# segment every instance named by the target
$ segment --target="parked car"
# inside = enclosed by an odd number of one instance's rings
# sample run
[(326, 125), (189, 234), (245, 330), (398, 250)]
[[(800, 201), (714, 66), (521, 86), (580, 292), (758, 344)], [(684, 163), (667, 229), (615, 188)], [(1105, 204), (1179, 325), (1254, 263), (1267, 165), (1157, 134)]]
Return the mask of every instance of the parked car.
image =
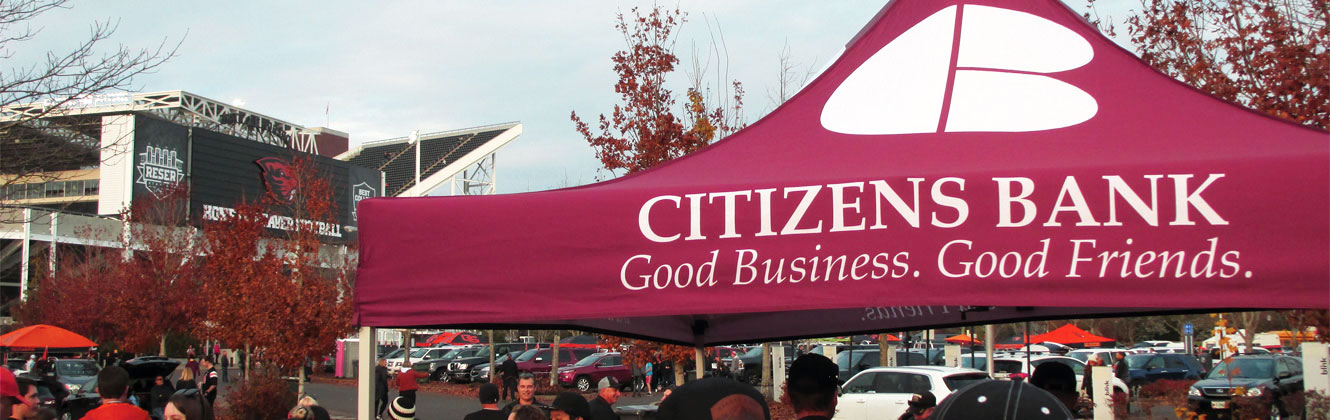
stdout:
[[(842, 352), (838, 353), (835, 363), (839, 366), (839, 379), (843, 382), (847, 381), (857, 373), (867, 369), (880, 366), (881, 357), (880, 349), (868, 349)], [(923, 353), (903, 349), (896, 351), (896, 366), (929, 366), (927, 359)]]
[[(489, 361), (488, 349), (468, 357), (460, 356), (447, 363), (443, 377), (455, 382), (471, 382), (479, 378), (480, 368), (487, 368)], [(495, 345), (495, 363), (501, 363), (507, 359), (506, 353), (516, 356), (528, 350), (543, 347), (549, 347), (549, 343), (501, 343)], [(484, 376), (488, 376), (489, 372), (485, 371)]]
[(1287, 418), (1290, 411), (1282, 404), (1281, 397), (1303, 391), (1304, 384), (1301, 358), (1269, 354), (1256, 355), (1239, 355), (1220, 363), (1208, 372), (1205, 379), (1196, 382), (1190, 387), (1188, 399), (1191, 409), (1199, 414), (1214, 414), (1206, 417), (1211, 418), (1229, 415), (1233, 407), (1233, 396), (1258, 397), (1268, 405), (1269, 418)]
[[(126, 370), (130, 379), (129, 389), (131, 394), (137, 399), (138, 405), (146, 411), (150, 411), (150, 392), (156, 376), (169, 376), (179, 366), (179, 362), (159, 357), (147, 357), (132, 359), (119, 365)], [(97, 380), (95, 376), (79, 387), (79, 391), (72, 393), (65, 401), (61, 410), (61, 420), (70, 420), (82, 418), (85, 414), (101, 405), (102, 401), (97, 391)]]
[(631, 368), (624, 364), (622, 353), (596, 353), (582, 359), (570, 366), (559, 368), (558, 373), (558, 379), (561, 386), (574, 387), (581, 392), (591, 391), (602, 378), (613, 377), (621, 383), (627, 383), (632, 380)]
[(488, 347), (481, 345), (458, 348), (450, 351), (437, 358), (424, 360), (413, 363), (414, 370), (430, 373), (429, 379), (433, 381), (442, 380), (447, 378), (447, 368), (453, 361), (459, 358), (469, 358), (483, 355), (484, 360), (488, 361)]
[(1135, 354), (1126, 357), (1129, 376), (1126, 381), (1135, 396), (1140, 387), (1162, 379), (1179, 380), (1197, 380), (1206, 374), (1205, 370), (1195, 358), (1189, 355), (1172, 353), (1160, 353), (1158, 354)]
[[(519, 372), (528, 372), (536, 374), (546, 373), (550, 372), (553, 361), (554, 349), (546, 348), (529, 350), (515, 359), (517, 366)], [(561, 367), (571, 365), (585, 357), (595, 353), (594, 349), (586, 349), (576, 348), (572, 349), (560, 348), (558, 356), (558, 366)]]
[[(739, 374), (740, 380), (752, 384), (756, 385), (761, 383), (763, 367), (761, 346), (757, 346), (750, 349), (745, 353), (741, 355), (739, 359), (742, 363), (743, 367)], [(787, 367), (791, 363), (795, 355), (793, 346), (788, 345), (784, 345), (784, 356)], [(772, 349), (779, 346), (771, 345)]]
[(926, 391), (933, 393), (939, 402), (944, 399), (952, 392), (970, 384), (990, 379), (985, 372), (966, 368), (927, 366), (912, 366), (908, 367), (875, 367), (857, 373), (842, 386), (841, 393), (834, 418), (840, 420), (892, 419), (900, 417), (908, 407), (907, 403), (914, 394)]
[(1084, 363), (1086, 363), (1103, 355), (1111, 362), (1115, 362), (1117, 353), (1121, 353), (1125, 355), (1134, 354), (1127, 349), (1105, 348), (1096, 348), (1092, 349), (1078, 349), (1070, 352), (1065, 356), (1074, 358)]
[[(1084, 379), (1085, 364), (1073, 358), (1062, 356), (1039, 355), (1030, 357), (1028, 364), (1025, 357), (997, 357), (993, 359), (994, 366), (993, 370), (995, 379), (1025, 380), (1031, 376), (1034, 369), (1045, 363), (1059, 363), (1068, 366), (1075, 373), (1077, 389), (1080, 389)], [(1128, 385), (1119, 378), (1113, 377), (1112, 381), (1115, 393), (1120, 393), (1126, 395), (1129, 390)]]
[[(457, 348), (460, 346), (438, 346), (440, 347), (417, 348), (413, 348), (410, 357), (413, 364), (417, 361), (430, 360), (441, 357), (449, 351)], [(396, 371), (400, 369), (404, 361), (404, 357), (400, 356), (393, 358), (387, 358), (387, 366), (390, 371)]]
[(100, 368), (95, 361), (84, 359), (62, 359), (54, 362), (54, 370), (56, 379), (71, 393), (79, 391), (84, 383), (95, 376), (100, 372)]

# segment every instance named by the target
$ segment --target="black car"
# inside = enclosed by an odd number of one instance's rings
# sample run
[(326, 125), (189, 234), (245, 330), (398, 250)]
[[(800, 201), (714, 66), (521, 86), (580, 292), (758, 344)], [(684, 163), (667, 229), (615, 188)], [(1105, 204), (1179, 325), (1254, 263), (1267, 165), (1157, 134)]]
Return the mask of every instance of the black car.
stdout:
[[(128, 373), (130, 380), (130, 392), (139, 407), (151, 412), (150, 392), (156, 376), (169, 376), (180, 363), (165, 358), (157, 357), (135, 358), (120, 364)], [(79, 390), (66, 399), (61, 410), (61, 420), (70, 420), (82, 418), (85, 414), (101, 405), (102, 400), (97, 391), (97, 377), (93, 378), (80, 386)]]
[(1156, 354), (1133, 354), (1125, 357), (1128, 367), (1129, 378), (1125, 381), (1135, 395), (1140, 387), (1163, 379), (1176, 380), (1196, 380), (1205, 374), (1205, 370), (1193, 356), (1185, 354), (1169, 353), (1160, 353)]
[(53, 362), (53, 370), (55, 374), (55, 378), (71, 393), (79, 391), (82, 385), (92, 379), (100, 372), (100, 368), (95, 361), (87, 359), (64, 359)]
[(1269, 418), (1284, 418), (1289, 415), (1281, 400), (1285, 396), (1303, 391), (1303, 379), (1302, 362), (1300, 358), (1269, 354), (1256, 355), (1242, 355), (1220, 362), (1207, 374), (1206, 378), (1193, 384), (1189, 390), (1188, 402), (1193, 410), (1201, 414), (1213, 413), (1209, 418), (1219, 418), (1228, 417), (1234, 407), (1234, 397), (1256, 397), (1264, 404), (1268, 404)]
[[(756, 385), (761, 383), (763, 367), (762, 358), (762, 350), (761, 345), (750, 349), (738, 358), (742, 363), (742, 369), (739, 373), (739, 380)], [(795, 355), (794, 346), (784, 345), (784, 354), (787, 367), (791, 363)], [(775, 349), (778, 345), (772, 345), (771, 348)]]
[(437, 358), (415, 362), (413, 364), (413, 369), (423, 372), (428, 372), (430, 375), (429, 379), (432, 381), (442, 380), (447, 378), (447, 368), (453, 361), (459, 358), (466, 358), (479, 357), (483, 355), (484, 360), (488, 361), (488, 348), (483, 346), (475, 346), (455, 349), (449, 351)]
[[(838, 353), (835, 361), (839, 368), (839, 378), (841, 382), (847, 381), (857, 373), (870, 368), (880, 366), (881, 354), (879, 349), (867, 349), (842, 352)], [(929, 366), (928, 360), (923, 353), (906, 350), (896, 350), (896, 366)]]

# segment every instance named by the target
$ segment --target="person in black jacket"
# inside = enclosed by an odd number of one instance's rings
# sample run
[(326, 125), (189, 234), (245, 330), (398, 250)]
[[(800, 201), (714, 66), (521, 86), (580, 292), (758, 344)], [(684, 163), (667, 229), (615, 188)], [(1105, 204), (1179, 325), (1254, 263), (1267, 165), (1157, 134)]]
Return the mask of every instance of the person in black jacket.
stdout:
[(608, 376), (599, 380), (598, 387), (598, 396), (589, 401), (589, 412), (590, 416), (587, 420), (620, 420), (619, 416), (615, 414), (612, 406), (617, 400), (621, 394), (620, 387), (620, 383), (613, 377)]
[(150, 413), (156, 418), (164, 418), (164, 409), (171, 396), (175, 391), (174, 387), (168, 382), (164, 376), (159, 375), (154, 379), (154, 384), (150, 391)]
[(1129, 374), (1129, 367), (1125, 359), (1124, 352), (1116, 352), (1116, 364), (1114, 367), (1114, 375), (1119, 379), (1125, 382), (1127, 381)]
[(506, 359), (500, 364), (500, 370), (503, 384), (502, 399), (514, 400), (518, 398), (517, 389), (518, 376), (519, 374), (517, 365), (514, 359), (515, 355), (511, 353), (506, 353)]
[(389, 371), (386, 366), (386, 359), (379, 359), (375, 368), (375, 408), (376, 418), (381, 418), (384, 411), (388, 406)]

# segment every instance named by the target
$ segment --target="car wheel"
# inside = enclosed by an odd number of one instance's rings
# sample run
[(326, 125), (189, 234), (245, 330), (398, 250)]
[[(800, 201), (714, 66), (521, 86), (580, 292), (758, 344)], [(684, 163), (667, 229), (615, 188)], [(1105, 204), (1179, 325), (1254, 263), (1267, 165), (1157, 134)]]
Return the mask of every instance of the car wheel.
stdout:
[(446, 375), (442, 368), (431, 373), (429, 380), (432, 381), (442, 381), (445, 376)]
[(586, 376), (580, 376), (576, 378), (575, 383), (576, 388), (581, 392), (589, 392), (592, 386), (590, 378)]
[(1134, 384), (1129, 385), (1129, 394), (1131, 398), (1139, 398), (1141, 389), (1142, 388), (1141, 384), (1137, 383), (1132, 383)]
[(1289, 418), (1280, 404), (1276, 403), (1271, 405), (1269, 414), (1268, 418), (1271, 420), (1283, 420)]

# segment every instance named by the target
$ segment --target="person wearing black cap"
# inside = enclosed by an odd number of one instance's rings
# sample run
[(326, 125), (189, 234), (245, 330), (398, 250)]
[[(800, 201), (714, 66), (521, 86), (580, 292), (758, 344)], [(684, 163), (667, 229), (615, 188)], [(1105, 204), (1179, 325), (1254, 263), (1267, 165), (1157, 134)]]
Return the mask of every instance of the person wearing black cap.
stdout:
[(571, 392), (564, 392), (557, 395), (550, 407), (550, 420), (589, 420), (589, 406), (587, 400), (577, 393)]
[(612, 406), (618, 399), (621, 394), (620, 387), (620, 383), (613, 377), (608, 376), (599, 380), (598, 387), (598, 396), (591, 400), (589, 403), (590, 410), (589, 415), (590, 420), (618, 420), (621, 418), (614, 411)]
[(500, 396), (499, 389), (495, 384), (489, 383), (484, 383), (479, 389), (478, 394), (478, 398), (481, 404), (481, 409), (466, 415), (463, 420), (505, 420), (507, 417), (503, 415), (497, 404)]
[(788, 394), (797, 419), (804, 420), (828, 420), (835, 414), (837, 403), (838, 368), (829, 358), (818, 354), (810, 353), (799, 357), (791, 365), (788, 378)]
[(908, 410), (897, 420), (919, 420), (928, 419), (931, 415), (933, 410), (936, 405), (936, 397), (930, 391), (925, 391), (920, 393), (914, 394), (908, 402)]
[(998, 420), (1069, 420), (1074, 417), (1055, 396), (1025, 381), (1011, 381), (989, 380), (970, 385), (949, 395), (936, 408), (929, 420), (968, 420), (975, 419)]
[(670, 397), (662, 401), (655, 417), (660, 420), (771, 420), (770, 411), (763, 397), (753, 386), (727, 378), (711, 377), (694, 381), (677, 388)]

